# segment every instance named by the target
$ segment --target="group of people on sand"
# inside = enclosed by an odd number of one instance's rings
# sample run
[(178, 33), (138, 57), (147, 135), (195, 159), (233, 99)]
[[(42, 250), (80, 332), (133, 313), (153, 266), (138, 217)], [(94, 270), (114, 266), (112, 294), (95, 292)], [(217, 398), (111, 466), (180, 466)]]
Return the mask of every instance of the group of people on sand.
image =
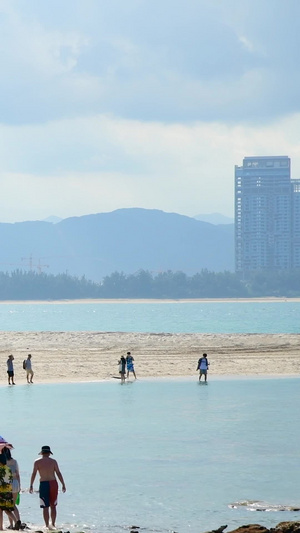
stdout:
[[(26, 372), (26, 377), (28, 385), (33, 383), (33, 379), (34, 373), (32, 369), (32, 363), (31, 354), (28, 354), (27, 358), (23, 362), (23, 368)], [(7, 363), (7, 365), (8, 385), (16, 385), (14, 378), (15, 374), (14, 373), (14, 357), (12, 354), (8, 356)]]
[[(136, 380), (136, 375), (134, 367), (134, 359), (130, 351), (128, 351), (126, 357), (123, 354), (118, 362), (120, 378), (121, 378), (121, 383), (125, 383), (126, 376), (128, 380), (130, 372), (132, 372)], [(201, 381), (202, 375), (206, 383), (207, 381), (207, 375), (210, 363), (208, 361), (206, 352), (202, 354), (198, 361), (196, 370), (199, 371), (199, 382)], [(127, 376), (125, 375), (127, 370)]]
[[(8, 517), (9, 521), (8, 529), (17, 530), (21, 530), (27, 527), (21, 520), (18, 505), (20, 498), (21, 483), (19, 469), (17, 461), (11, 457), (11, 451), (12, 445), (7, 443), (1, 436), (0, 439), (0, 531), (4, 530), (4, 511)], [(54, 531), (56, 520), (56, 511), (58, 492), (58, 485), (57, 478), (61, 482), (62, 488), (62, 492), (66, 492), (66, 486), (58, 465), (57, 461), (51, 458), (52, 452), (49, 446), (42, 446), (41, 450), (39, 454), (41, 457), (34, 462), (30, 483), (29, 492), (33, 494), (33, 486), (37, 473), (40, 478), (39, 490), (40, 506), (43, 510), (43, 516), (46, 528)]]
[[(127, 376), (127, 379), (129, 378), (129, 374), (131, 373), (133, 374), (135, 379), (137, 379), (134, 367), (134, 359), (130, 351), (128, 351), (126, 357), (123, 354), (118, 362), (120, 378), (121, 378), (121, 383), (124, 383)], [(127, 375), (126, 374), (127, 371)]]

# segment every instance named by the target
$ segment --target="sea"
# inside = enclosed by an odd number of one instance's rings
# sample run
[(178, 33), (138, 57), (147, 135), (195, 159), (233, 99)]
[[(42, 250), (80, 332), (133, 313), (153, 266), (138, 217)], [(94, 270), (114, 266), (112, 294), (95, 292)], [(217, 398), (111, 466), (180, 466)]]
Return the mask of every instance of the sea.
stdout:
[[(0, 434), (14, 445), (13, 455), (19, 462), (22, 485), (21, 499), (19, 507), (22, 519), (33, 531), (42, 529), (43, 524), (37, 491), (39, 483), (36, 479), (34, 495), (28, 492), (33, 462), (37, 457), (42, 445), (50, 445), (66, 481), (67, 493), (59, 493), (57, 526), (61, 531), (107, 533), (122, 533), (135, 530), (145, 533), (195, 533), (209, 531), (226, 524), (229, 531), (244, 524), (257, 523), (273, 528), (280, 521), (300, 519), (299, 465), (300, 461), (300, 378), (215, 378), (211, 372), (207, 383), (198, 383), (197, 378), (167, 379), (140, 379), (121, 385), (120, 380), (86, 383), (38, 384), (0, 387), (0, 404), (2, 408)], [(0, 303), (0, 322), (2, 331), (107, 331), (193, 333), (299, 333), (300, 302), (290, 300), (278, 301), (137, 302), (51, 303)]]

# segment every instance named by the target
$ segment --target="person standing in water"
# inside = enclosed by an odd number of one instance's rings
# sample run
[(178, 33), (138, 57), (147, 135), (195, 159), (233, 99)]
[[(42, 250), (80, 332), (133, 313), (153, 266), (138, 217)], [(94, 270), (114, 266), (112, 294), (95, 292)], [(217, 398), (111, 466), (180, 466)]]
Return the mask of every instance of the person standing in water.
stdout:
[[(39, 473), (40, 479), (39, 493), (40, 499), (40, 506), (43, 510), (43, 516), (46, 527), (50, 529), (55, 529), (55, 525), (57, 513), (56, 511), (58, 491), (58, 483), (56, 477), (58, 478), (62, 486), (62, 492), (66, 492), (66, 488), (64, 480), (59, 468), (57, 461), (51, 458), (52, 452), (49, 446), (42, 446), (40, 454), (42, 457), (37, 459), (34, 463), (31, 478), (29, 492), (33, 494), (33, 485), (37, 473)], [(49, 524), (49, 508), (50, 506), (51, 518), (51, 524)]]
[(4, 453), (0, 453), (0, 531), (4, 530), (3, 523), (3, 511), (5, 511), (9, 518), (10, 522), (16, 524), (17, 520), (14, 511), (14, 506), (12, 488), (12, 479), (13, 481), (12, 473), (10, 469), (6, 463), (6, 458)]
[(12, 517), (8, 515), (10, 520), (10, 524), (9, 528), (17, 530), (21, 528), (21, 523), (20, 516), (18, 508), (16, 504), (18, 496), (20, 492), (20, 476), (18, 462), (11, 456), (11, 452), (9, 448), (4, 447), (2, 452), (6, 459), (6, 463), (7, 467), (11, 470), (12, 476), (12, 492), (14, 508), (13, 511), (16, 521), (14, 526)]
[(31, 354), (28, 354), (27, 358), (25, 361), (25, 366), (27, 382), (29, 385), (29, 383), (33, 383), (33, 377), (34, 373), (32, 369), (32, 365)]
[(131, 356), (131, 352), (127, 352), (126, 360), (127, 368), (127, 378), (129, 377), (129, 373), (132, 372), (135, 378), (137, 380), (134, 367), (134, 362), (133, 364), (134, 359), (132, 355)]
[(119, 365), (119, 372), (121, 379), (121, 383), (123, 383), (125, 382), (126, 366), (126, 360), (124, 356), (125, 355), (122, 355), (118, 363)]
[(8, 357), (7, 364), (8, 384), (9, 385), (15, 385), (14, 378), (14, 368), (13, 363), (14, 357), (13, 355), (9, 355)]
[(205, 383), (207, 380), (207, 375), (209, 364), (208, 360), (207, 359), (207, 355), (205, 352), (202, 357), (198, 359), (197, 369), (195, 370), (199, 370), (199, 381), (201, 381), (202, 374), (204, 377)]

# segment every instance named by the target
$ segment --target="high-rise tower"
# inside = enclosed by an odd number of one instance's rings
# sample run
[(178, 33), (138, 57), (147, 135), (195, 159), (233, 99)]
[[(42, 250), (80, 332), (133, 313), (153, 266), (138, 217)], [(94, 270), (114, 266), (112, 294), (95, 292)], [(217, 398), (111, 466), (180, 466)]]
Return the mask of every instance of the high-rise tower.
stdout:
[(237, 272), (244, 273), (260, 270), (290, 270), (294, 268), (300, 268), (300, 180), (291, 180), (290, 171), (290, 158), (286, 156), (277, 156), (273, 157), (245, 157), (241, 167), (235, 166), (235, 260)]

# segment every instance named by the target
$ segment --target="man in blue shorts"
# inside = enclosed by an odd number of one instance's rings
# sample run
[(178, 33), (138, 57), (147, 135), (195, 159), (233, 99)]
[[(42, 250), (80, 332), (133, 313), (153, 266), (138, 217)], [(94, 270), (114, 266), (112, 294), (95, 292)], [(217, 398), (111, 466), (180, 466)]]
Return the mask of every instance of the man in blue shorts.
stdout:
[(134, 362), (133, 364), (134, 359), (132, 355), (131, 356), (131, 352), (127, 352), (126, 360), (127, 368), (127, 378), (129, 377), (129, 373), (132, 372), (135, 378), (137, 380), (134, 367)]
[[(52, 453), (49, 446), (42, 446), (41, 452), (38, 454), (42, 456), (34, 462), (33, 470), (31, 478), (29, 492), (33, 494), (33, 484), (37, 473), (39, 473), (40, 477), (39, 496), (40, 494), (40, 506), (43, 510), (43, 516), (47, 529), (55, 529), (57, 497), (58, 493), (58, 485), (56, 475), (62, 485), (62, 492), (66, 492), (66, 489), (63, 477), (60, 471), (56, 460), (49, 457)], [(49, 525), (49, 506), (51, 513), (51, 525)]]
[(201, 381), (202, 374), (204, 377), (205, 383), (207, 380), (207, 373), (209, 365), (209, 363), (207, 359), (207, 355), (205, 352), (202, 357), (198, 360), (197, 369), (198, 371), (199, 369), (199, 381)]

